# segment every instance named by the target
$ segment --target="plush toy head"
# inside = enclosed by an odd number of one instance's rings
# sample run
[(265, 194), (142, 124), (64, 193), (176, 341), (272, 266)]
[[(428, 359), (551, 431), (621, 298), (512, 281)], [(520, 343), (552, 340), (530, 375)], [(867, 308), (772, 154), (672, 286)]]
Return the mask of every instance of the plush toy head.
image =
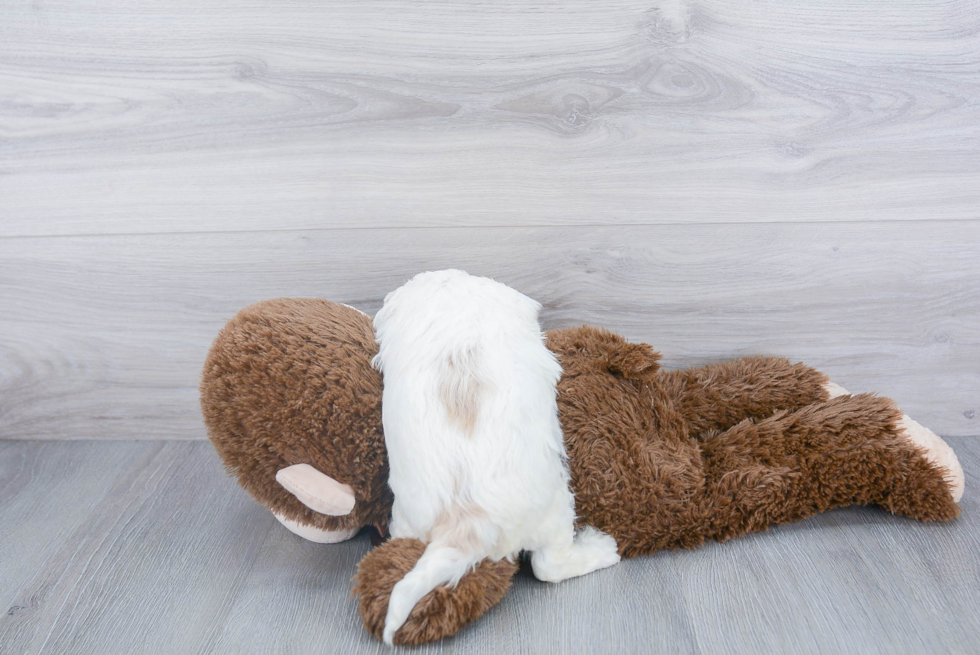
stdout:
[(284, 299), (261, 302), (246, 308), (228, 323), (214, 342), (205, 365), (201, 385), (202, 412), (212, 441), (228, 469), (258, 502), (270, 508), (288, 528), (313, 541), (327, 542), (345, 540), (367, 525), (386, 525), (393, 500), (387, 485), (388, 468), (381, 422), (382, 377), (370, 364), (377, 349), (371, 319), (360, 311), (340, 304), (314, 299)]

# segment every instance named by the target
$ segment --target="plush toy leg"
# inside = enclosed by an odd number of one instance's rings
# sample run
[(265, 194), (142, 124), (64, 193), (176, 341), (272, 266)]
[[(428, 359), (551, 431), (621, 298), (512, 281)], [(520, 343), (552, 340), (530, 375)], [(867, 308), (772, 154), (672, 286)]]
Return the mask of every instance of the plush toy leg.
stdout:
[(658, 377), (658, 383), (687, 422), (693, 435), (715, 430), (725, 430), (748, 418), (763, 419), (780, 410), (792, 411), (829, 398), (828, 388), (829, 380), (824, 374), (802, 364), (793, 364), (787, 359), (772, 357), (747, 357), (729, 362), (701, 367), (661, 373)]
[[(946, 469), (949, 473), (947, 480), (951, 483), (953, 500), (958, 503), (961, 499), (964, 491), (965, 479), (962, 469), (954, 452), (950, 446), (937, 435), (912, 419), (908, 415), (903, 415), (899, 428), (909, 440), (922, 449), (927, 459), (935, 465)], [(846, 389), (832, 382), (828, 382), (824, 387), (831, 399), (850, 394)]]
[(889, 399), (866, 395), (844, 396), (790, 413), (780, 413), (759, 422), (747, 421), (705, 440), (702, 451), (707, 486), (701, 503), (706, 537), (722, 540), (772, 525), (802, 519), (831, 508), (853, 504), (879, 504), (891, 512), (922, 520), (947, 520), (956, 517), (959, 511), (954, 499), (956, 473), (936, 463), (903, 427), (903, 416)]
[[(437, 640), (455, 634), (465, 625), (481, 616), (501, 600), (510, 586), (512, 577), (517, 571), (517, 564), (506, 560), (495, 562), (484, 560), (471, 572), (465, 575), (454, 588), (440, 586), (429, 593), (418, 602), (401, 628), (395, 634), (392, 642), (396, 645), (414, 645)], [(359, 611), (366, 628), (377, 638), (382, 639), (390, 594), (393, 588), (414, 566), (425, 550), (424, 543), (413, 539), (393, 539), (370, 551), (359, 564), (352, 594), (359, 596)]]

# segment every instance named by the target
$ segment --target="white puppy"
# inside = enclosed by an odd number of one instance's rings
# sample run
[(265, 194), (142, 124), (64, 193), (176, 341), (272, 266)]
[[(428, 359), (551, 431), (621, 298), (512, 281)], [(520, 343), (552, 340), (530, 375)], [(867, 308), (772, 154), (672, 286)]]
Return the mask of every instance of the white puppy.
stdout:
[(574, 506), (555, 396), (561, 367), (546, 345), (537, 320), (540, 304), (505, 285), (456, 270), (422, 273), (388, 295), (374, 322), (380, 350), (373, 363), (384, 375), (383, 422), (390, 467), (389, 484), (394, 493), (391, 536), (416, 538), (428, 543), (422, 558), (391, 592), (383, 638), (389, 644), (420, 598), (441, 584), (454, 584), (482, 559), (514, 558), (522, 549), (532, 551), (532, 568), (537, 579), (555, 582), (613, 565), (619, 561), (615, 539), (591, 527), (574, 534)]

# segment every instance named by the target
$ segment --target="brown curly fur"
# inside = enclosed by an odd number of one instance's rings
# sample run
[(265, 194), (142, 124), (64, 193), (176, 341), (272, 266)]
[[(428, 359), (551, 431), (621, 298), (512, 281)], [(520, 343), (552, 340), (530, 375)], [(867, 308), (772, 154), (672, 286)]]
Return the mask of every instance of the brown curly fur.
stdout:
[[(696, 547), (708, 539), (724, 540), (848, 504), (878, 504), (893, 512), (922, 520), (949, 520), (959, 514), (943, 469), (934, 466), (896, 430), (901, 413), (889, 399), (866, 394), (828, 399), (824, 374), (781, 358), (755, 357), (683, 371), (659, 372), (659, 354), (646, 344), (632, 344), (605, 329), (582, 327), (548, 332), (548, 344), (564, 366), (558, 397), (579, 521), (614, 535), (624, 558), (665, 548)], [(369, 318), (325, 301), (282, 300), (244, 309), (219, 336), (205, 367), (201, 401), (211, 438), (229, 468), (260, 502), (293, 518), (332, 530), (385, 520), (391, 506), (380, 414), (381, 380), (369, 363), (376, 350)], [(440, 587), (420, 602), (395, 638), (396, 643), (416, 644), (453, 634), (503, 598), (516, 565), (484, 562), (452, 589)], [(371, 552), (360, 565), (355, 584), (363, 620), (372, 633), (380, 636), (391, 587), (412, 567), (424, 548), (420, 541), (399, 539)], [(351, 517), (323, 517), (309, 511), (273, 481), (278, 468), (304, 461), (354, 488), (358, 503)]]
[[(518, 565), (507, 560), (496, 561), (484, 560), (454, 588), (441, 586), (429, 593), (415, 606), (406, 622), (394, 636), (393, 643), (397, 645), (414, 645), (436, 640), (454, 634), (466, 624), (481, 616), (500, 601), (509, 589)], [(425, 545), (420, 541), (412, 539), (394, 539), (369, 552), (359, 563), (352, 594), (359, 596), (359, 612), (369, 632), (380, 639), (383, 633), (388, 601), (392, 589), (412, 568), (425, 550)]]
[[(895, 432), (901, 413), (890, 400), (869, 395), (845, 396), (827, 402), (826, 377), (807, 367), (776, 358), (754, 358), (677, 373), (649, 375), (658, 356), (651, 351), (651, 364), (640, 377), (623, 375), (607, 354), (617, 343), (632, 347), (620, 337), (601, 329), (585, 327), (550, 332), (547, 345), (558, 355), (564, 369), (558, 399), (579, 519), (614, 536), (624, 558), (665, 548), (696, 547), (708, 539), (723, 540), (772, 525), (794, 521), (840, 505), (875, 503), (913, 518), (943, 520), (955, 517), (958, 511), (944, 477)], [(716, 398), (725, 408), (702, 413), (700, 397)], [(933, 470), (926, 478), (912, 474), (924, 468)]]

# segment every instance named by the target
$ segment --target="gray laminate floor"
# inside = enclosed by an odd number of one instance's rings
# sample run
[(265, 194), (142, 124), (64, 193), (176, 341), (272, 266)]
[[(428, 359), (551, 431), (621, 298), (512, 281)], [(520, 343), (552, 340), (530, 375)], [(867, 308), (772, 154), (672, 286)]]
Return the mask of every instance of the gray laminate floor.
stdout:
[[(318, 653), (383, 652), (387, 649), (364, 632), (349, 594), (351, 573), (371, 544), (365, 534), (340, 545), (316, 545), (289, 534), (227, 477), (208, 442), (0, 441), (0, 601), (0, 651), (7, 653)], [(980, 651), (980, 504), (977, 500), (980, 438), (950, 438), (967, 474), (962, 518), (947, 524), (922, 524), (889, 515), (877, 508), (852, 508), (697, 551), (663, 552), (555, 586), (540, 583), (523, 571), (501, 605), (456, 637), (414, 652), (508, 653), (512, 652), (721, 653), (974, 653)]]

